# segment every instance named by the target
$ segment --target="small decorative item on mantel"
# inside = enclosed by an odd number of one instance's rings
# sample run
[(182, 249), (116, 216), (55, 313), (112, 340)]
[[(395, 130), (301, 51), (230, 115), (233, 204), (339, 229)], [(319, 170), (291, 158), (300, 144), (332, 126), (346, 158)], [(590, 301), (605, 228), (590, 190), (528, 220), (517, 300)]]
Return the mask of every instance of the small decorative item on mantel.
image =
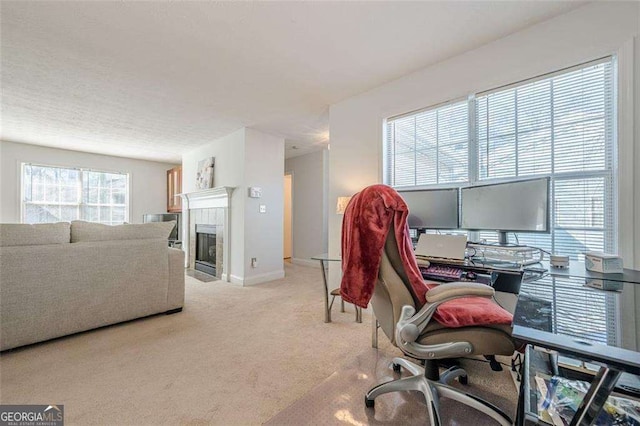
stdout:
[(198, 166), (196, 180), (196, 189), (206, 189), (213, 188), (214, 182), (214, 172), (215, 158), (211, 157), (199, 161)]

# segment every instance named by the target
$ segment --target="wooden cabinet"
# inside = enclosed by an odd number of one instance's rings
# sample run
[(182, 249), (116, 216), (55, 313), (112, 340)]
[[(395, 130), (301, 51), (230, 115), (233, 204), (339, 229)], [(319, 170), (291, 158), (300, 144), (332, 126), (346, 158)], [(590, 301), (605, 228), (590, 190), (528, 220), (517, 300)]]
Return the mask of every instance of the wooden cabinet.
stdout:
[(182, 211), (182, 200), (179, 195), (182, 191), (182, 166), (177, 166), (167, 171), (167, 211), (173, 213)]

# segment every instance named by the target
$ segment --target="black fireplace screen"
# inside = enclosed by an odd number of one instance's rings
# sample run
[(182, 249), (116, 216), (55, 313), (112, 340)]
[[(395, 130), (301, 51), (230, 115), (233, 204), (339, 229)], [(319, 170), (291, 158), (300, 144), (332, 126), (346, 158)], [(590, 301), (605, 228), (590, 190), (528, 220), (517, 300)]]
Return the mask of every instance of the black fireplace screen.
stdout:
[(216, 276), (216, 225), (196, 225), (196, 236), (195, 269)]

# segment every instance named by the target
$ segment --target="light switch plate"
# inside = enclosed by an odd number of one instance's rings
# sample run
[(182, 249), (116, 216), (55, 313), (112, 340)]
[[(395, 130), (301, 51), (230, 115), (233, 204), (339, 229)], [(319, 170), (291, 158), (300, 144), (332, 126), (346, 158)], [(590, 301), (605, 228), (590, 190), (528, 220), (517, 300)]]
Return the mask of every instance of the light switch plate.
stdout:
[(266, 205), (261, 204), (259, 207), (259, 212), (262, 213), (266, 213)]
[(252, 198), (260, 198), (261, 196), (261, 188), (259, 187), (249, 187), (249, 197)]

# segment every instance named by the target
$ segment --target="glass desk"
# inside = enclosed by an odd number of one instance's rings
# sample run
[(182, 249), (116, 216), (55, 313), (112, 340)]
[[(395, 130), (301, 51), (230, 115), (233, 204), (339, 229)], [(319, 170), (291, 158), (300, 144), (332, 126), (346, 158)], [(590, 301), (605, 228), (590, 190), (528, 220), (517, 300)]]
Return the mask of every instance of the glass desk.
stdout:
[[(514, 315), (513, 337), (529, 345), (525, 359), (517, 420), (516, 424), (549, 424), (538, 416), (540, 389), (536, 390), (536, 381), (540, 381), (540, 376), (536, 377), (534, 364), (542, 358), (547, 359), (549, 369), (543, 374), (551, 374), (555, 377), (577, 379), (590, 383), (571, 420), (570, 425), (585, 425), (598, 424), (601, 410), (623, 373), (640, 376), (640, 315), (638, 305), (640, 301), (640, 272), (628, 269), (622, 274), (602, 274), (586, 271), (583, 263), (573, 261), (568, 269), (550, 268), (547, 264), (524, 267), (524, 277)], [(592, 373), (573, 373), (569, 361), (575, 361), (578, 367), (588, 365), (593, 369)], [(640, 383), (636, 377), (625, 374), (632, 383)], [(541, 353), (533, 347), (544, 348)], [(546, 355), (540, 355), (546, 350), (550, 352)]]
[[(327, 277), (328, 262), (341, 262), (341, 257), (332, 257), (325, 253), (311, 257), (312, 260), (317, 260), (320, 262), (322, 274), (324, 290), (325, 323), (331, 323), (331, 309), (333, 302), (329, 304), (329, 293)], [(362, 321), (362, 311), (360, 307), (354, 305), (356, 313), (356, 322), (361, 323)], [(331, 290), (331, 296), (339, 296), (338, 289)], [(341, 302), (343, 307), (342, 311), (344, 312), (344, 302)]]

